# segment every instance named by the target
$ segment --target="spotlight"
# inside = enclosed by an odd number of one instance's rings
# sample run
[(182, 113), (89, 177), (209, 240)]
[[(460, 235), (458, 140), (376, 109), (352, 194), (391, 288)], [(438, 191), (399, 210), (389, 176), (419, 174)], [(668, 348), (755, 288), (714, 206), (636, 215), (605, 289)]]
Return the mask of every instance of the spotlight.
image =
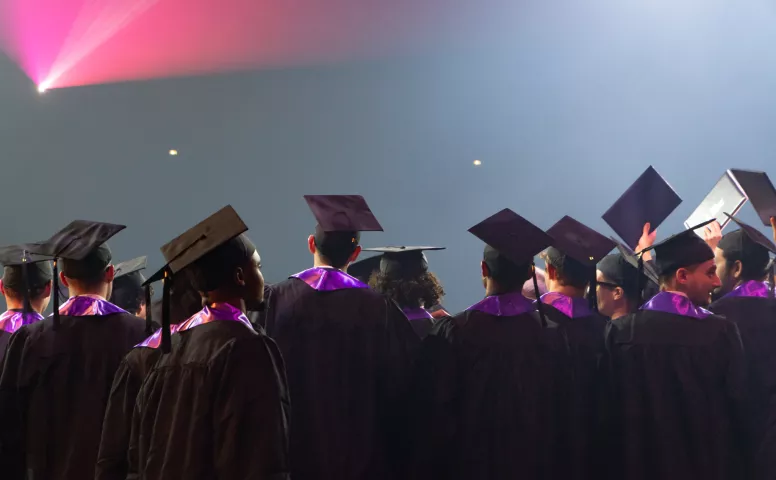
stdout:
[(477, 159), (478, 160), (474, 160), (473, 163), (474, 166), (480, 166), (482, 164), (481, 160)]
[(48, 89), (50, 85), (46, 82), (44, 81), (38, 85), (38, 92), (41, 94), (45, 93)]
[(172, 156), (176, 156), (178, 155), (178, 151), (174, 149), (170, 149), (172, 150), (169, 150), (169, 155)]

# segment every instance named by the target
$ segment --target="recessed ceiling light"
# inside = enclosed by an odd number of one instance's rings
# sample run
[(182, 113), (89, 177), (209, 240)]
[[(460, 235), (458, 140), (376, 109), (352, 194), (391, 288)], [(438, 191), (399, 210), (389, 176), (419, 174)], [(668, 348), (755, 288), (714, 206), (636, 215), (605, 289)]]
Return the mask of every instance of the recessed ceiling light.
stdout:
[(474, 166), (480, 166), (482, 164), (481, 160), (477, 159), (478, 160), (474, 160), (473, 163)]
[(172, 149), (169, 151), (169, 155), (172, 156), (176, 156), (178, 155), (178, 151), (174, 149)]

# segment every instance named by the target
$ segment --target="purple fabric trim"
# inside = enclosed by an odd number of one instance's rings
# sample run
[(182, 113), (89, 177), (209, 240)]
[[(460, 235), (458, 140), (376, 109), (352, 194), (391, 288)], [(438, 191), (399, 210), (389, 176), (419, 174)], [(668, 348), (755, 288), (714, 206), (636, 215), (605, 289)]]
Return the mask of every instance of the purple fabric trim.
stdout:
[(426, 319), (433, 319), (433, 317), (425, 308), (419, 307), (417, 308), (406, 308), (402, 310), (405, 315), (410, 321)]
[(106, 315), (120, 313), (129, 313), (119, 307), (96, 295), (82, 295), (69, 298), (60, 308), (58, 313), (62, 315), (78, 317), (83, 316), (89, 316)]
[[(157, 331), (142, 342), (133, 348), (150, 348), (154, 349), (159, 348), (160, 344), (161, 344), (162, 330), (158, 329)], [(175, 324), (170, 326), (171, 334), (177, 332), (181, 324)]]
[(747, 281), (734, 289), (722, 298), (735, 297), (750, 297), (767, 298), (769, 295), (770, 286), (767, 282), (757, 281)]
[(534, 303), (522, 295), (522, 291), (500, 295), (492, 295), (473, 305), (466, 310), (473, 310), (496, 316), (515, 316), (536, 310)]
[(665, 312), (697, 319), (704, 319), (713, 313), (700, 307), (695, 306), (688, 298), (681, 295), (670, 292), (660, 292), (640, 308), (640, 310)]
[(31, 312), (25, 313), (21, 311), (9, 310), (0, 315), (0, 331), (4, 331), (9, 333), (13, 333), (23, 326), (38, 322), (39, 321), (45, 318), (36, 312)]
[(368, 286), (355, 278), (339, 270), (328, 267), (315, 267), (293, 275), (290, 278), (297, 278), (303, 281), (317, 291), (334, 291), (343, 289), (364, 288), (368, 288)]
[[(222, 303), (208, 305), (191, 317), (183, 322), (170, 326), (171, 334), (188, 330), (201, 325), (218, 321), (235, 321), (243, 324), (247, 327), (253, 330), (253, 326), (245, 314), (240, 310), (228, 304)], [(161, 341), (161, 328), (134, 348), (159, 348)]]
[(543, 303), (551, 306), (570, 318), (580, 318), (593, 315), (587, 300), (583, 298), (574, 298), (558, 292), (548, 292), (540, 297), (542, 302)]

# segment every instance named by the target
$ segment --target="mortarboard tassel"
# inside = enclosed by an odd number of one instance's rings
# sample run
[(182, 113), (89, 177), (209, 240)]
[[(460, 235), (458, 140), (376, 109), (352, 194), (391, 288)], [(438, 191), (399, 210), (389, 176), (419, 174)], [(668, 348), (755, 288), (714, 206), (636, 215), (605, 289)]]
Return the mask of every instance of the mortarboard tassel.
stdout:
[(171, 349), (170, 313), (170, 300), (171, 280), (168, 271), (165, 271), (163, 281), (162, 312), (162, 349), (163, 353), (170, 353)]
[(645, 293), (646, 285), (644, 274), (644, 263), (643, 258), (640, 254), (638, 257), (638, 271), (637, 286), (640, 298), (642, 302), (647, 301)]
[(59, 328), (60, 323), (59, 306), (59, 286), (58, 263), (58, 259), (54, 258), (52, 263), (53, 277), (53, 298), (52, 296), (53, 304), (53, 326), (55, 330)]
[(146, 318), (146, 334), (150, 336), (154, 333), (153, 330), (153, 318), (151, 304), (151, 287), (150, 283), (145, 285)]
[(770, 285), (769, 294), (769, 298), (773, 298), (776, 297), (776, 286), (775, 282), (776, 272), (776, 257), (771, 261), (770, 265), (768, 277), (768, 281)]
[[(589, 284), (588, 298), (590, 310), (594, 312), (598, 312), (597, 293), (597, 271), (595, 266), (592, 271), (592, 277)], [(590, 260), (593, 261), (593, 257), (590, 257)]]
[(541, 298), (541, 293), (539, 287), (536, 271), (535, 263), (532, 262), (532, 272), (533, 284), (535, 292), (537, 303), (537, 308), (540, 318), (542, 327), (545, 328), (547, 327), (547, 323)]
[(31, 292), (29, 280), (28, 262), (29, 260), (28, 256), (28, 252), (24, 249), (22, 256), (22, 262), (21, 266), (22, 274), (22, 279), (24, 287), (23, 294), (23, 313), (32, 313), (32, 308), (30, 296)]

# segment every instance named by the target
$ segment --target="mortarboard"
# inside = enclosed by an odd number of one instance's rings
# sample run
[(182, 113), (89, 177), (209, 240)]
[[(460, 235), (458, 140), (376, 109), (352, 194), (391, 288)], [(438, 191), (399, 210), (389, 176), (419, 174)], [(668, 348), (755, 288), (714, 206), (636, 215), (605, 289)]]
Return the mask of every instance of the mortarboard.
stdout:
[[(113, 290), (111, 298), (111, 302), (125, 309), (125, 299), (136, 298), (137, 292), (142, 291), (145, 280), (141, 272), (147, 265), (147, 256), (143, 256), (117, 264), (114, 268), (115, 272), (113, 286)], [(149, 309), (151, 304), (146, 303)]]
[(654, 261), (658, 276), (662, 276), (679, 268), (695, 265), (710, 260), (714, 258), (714, 253), (704, 240), (694, 233), (694, 231), (707, 225), (716, 219), (712, 219), (685, 230), (647, 248), (637, 253), (640, 255), (647, 251), (654, 249), (657, 257)]
[[(160, 248), (167, 264), (145, 281), (147, 302), (150, 298), (150, 284), (163, 280), (162, 313), (162, 348), (164, 352), (170, 352), (170, 292), (172, 284), (172, 277), (184, 269), (198, 261), (221, 246), (240, 236), (249, 229), (231, 205), (227, 205), (220, 210), (166, 244)], [(147, 315), (147, 322), (151, 321)]]
[(121, 278), (133, 274), (139, 274), (140, 271), (145, 269), (147, 265), (147, 256), (142, 256), (134, 259), (119, 263), (120, 264), (115, 265), (115, 274), (114, 278)]
[(100, 269), (108, 266), (112, 259), (111, 251), (105, 242), (127, 227), (122, 225), (83, 220), (75, 220), (56, 233), (49, 239), (43, 242), (30, 245), (30, 252), (35, 254), (48, 256), (53, 259), (53, 269), (52, 276), (55, 295), (53, 297), (53, 320), (55, 329), (59, 326), (59, 302), (58, 259), (63, 259), (63, 272), (65, 276), (76, 279), (91, 275)]
[(428, 261), (423, 251), (433, 251), (444, 250), (446, 247), (420, 246), (399, 246), (395, 247), (387, 247), (367, 248), (362, 251), (381, 252), (380, 269), (383, 273), (395, 275), (402, 278), (412, 277), (424, 273), (428, 271)]
[(763, 224), (770, 227), (770, 217), (776, 217), (776, 190), (765, 172), (753, 171), (737, 169), (731, 169), (730, 171), (744, 191)]
[(616, 247), (616, 243), (603, 235), (581, 223), (569, 216), (565, 216), (546, 232), (553, 238), (552, 246), (547, 252), (548, 262), (564, 271), (575, 271), (581, 276), (586, 275), (590, 277), (590, 283), (588, 297), (592, 310), (597, 311), (596, 284), (596, 264)]
[(24, 310), (27, 314), (32, 311), (30, 293), (33, 288), (43, 285), (52, 280), (53, 272), (49, 257), (29, 253), (30, 245), (8, 245), (0, 248), (0, 262), (5, 267), (2, 279), (4, 286), (22, 294)]
[(770, 252), (776, 254), (776, 246), (771, 239), (755, 228), (745, 223), (734, 216), (725, 214), (740, 227), (740, 230), (734, 231), (727, 234), (719, 241), (718, 248), (726, 252), (726, 257), (739, 259), (745, 262), (750, 261), (763, 263), (768, 271), (769, 281), (771, 286), (770, 294), (773, 298), (776, 288), (774, 284), (774, 277), (776, 266), (773, 262), (769, 263), (770, 257)]
[[(485, 248), (484, 261), (492, 273), (497, 271), (503, 257), (517, 266), (526, 264), (531, 266), (535, 292), (538, 300), (540, 294), (535, 270), (534, 257), (550, 245), (553, 240), (549, 235), (526, 219), (509, 209), (504, 209), (469, 229), (470, 232), (484, 242), (489, 248)], [(547, 325), (543, 310), (542, 302), (538, 301), (537, 306), (543, 327)]]
[(339, 251), (346, 247), (354, 250), (360, 241), (360, 232), (367, 231), (383, 231), (382, 227), (368, 206), (364, 198), (359, 195), (305, 195), (304, 198), (317, 221), (314, 238), (317, 248), (325, 252)]
[(357, 261), (350, 265), (347, 269), (348, 274), (356, 278), (364, 283), (368, 283), (373, 273), (379, 271), (382, 255), (377, 255)]
[(637, 245), (646, 223), (650, 223), (652, 229), (656, 229), (681, 203), (681, 199), (666, 180), (650, 165), (638, 178), (602, 216), (608, 225), (629, 245)]

